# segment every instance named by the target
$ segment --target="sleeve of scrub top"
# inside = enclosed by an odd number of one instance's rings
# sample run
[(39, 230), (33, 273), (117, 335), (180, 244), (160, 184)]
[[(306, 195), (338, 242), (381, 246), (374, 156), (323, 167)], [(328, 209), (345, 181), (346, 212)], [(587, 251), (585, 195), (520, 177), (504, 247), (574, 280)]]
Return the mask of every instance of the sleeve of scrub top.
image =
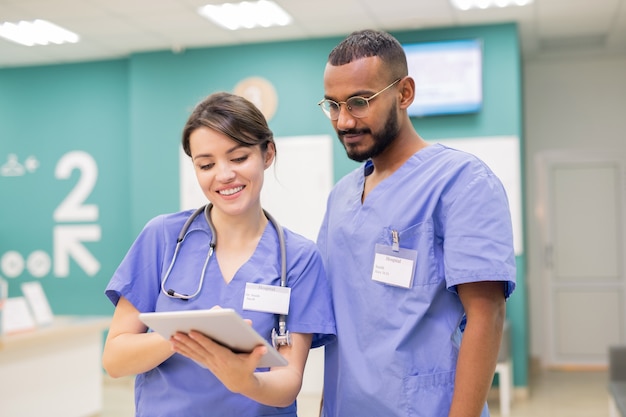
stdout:
[(334, 339), (336, 332), (329, 286), (319, 251), (313, 242), (298, 236), (291, 234), (287, 237), (288, 261), (290, 265), (288, 274), (291, 291), (291, 298), (288, 317), (287, 318), (289, 331), (299, 333), (313, 333), (312, 348), (321, 346)]
[(165, 244), (164, 231), (164, 216), (158, 216), (148, 222), (131, 247), (111, 279), (105, 291), (109, 299), (116, 305), (121, 295), (126, 298), (141, 312), (154, 311), (156, 302), (160, 289), (160, 281)]
[(499, 179), (481, 164), (472, 168), (482, 171), (461, 189), (445, 215), (444, 246), (444, 261), (448, 289), (463, 283), (482, 281), (506, 281), (505, 298), (509, 297), (515, 287), (515, 256), (513, 246), (512, 225), (508, 202), (504, 188)]

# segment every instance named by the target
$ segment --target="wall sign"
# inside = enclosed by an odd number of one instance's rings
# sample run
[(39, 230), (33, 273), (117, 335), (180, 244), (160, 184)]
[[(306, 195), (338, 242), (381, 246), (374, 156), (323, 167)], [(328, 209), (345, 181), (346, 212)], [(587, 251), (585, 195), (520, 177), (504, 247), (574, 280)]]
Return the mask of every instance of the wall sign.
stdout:
[(234, 94), (244, 97), (256, 105), (268, 121), (270, 121), (276, 112), (278, 104), (278, 97), (274, 86), (266, 79), (259, 77), (250, 77), (242, 80), (234, 87)]
[[(50, 234), (52, 241), (52, 254), (38, 248), (27, 254), (11, 249), (0, 254), (0, 274), (7, 278), (16, 278), (26, 273), (36, 278), (43, 278), (51, 273), (58, 278), (69, 277), (71, 259), (89, 276), (93, 276), (100, 270), (101, 265), (97, 258), (84, 246), (84, 242), (98, 242), (101, 238), (101, 227), (99, 221), (99, 205), (85, 203), (96, 185), (98, 177), (98, 168), (95, 160), (89, 153), (82, 151), (70, 151), (62, 156), (55, 165), (54, 177), (61, 181), (68, 180), (76, 170), (79, 174), (77, 183), (61, 201), (51, 215), (54, 221)], [(0, 168), (0, 174), (6, 181), (11, 178), (38, 174), (39, 162), (35, 156), (30, 156), (21, 162), (15, 154), (9, 154), (6, 161)]]

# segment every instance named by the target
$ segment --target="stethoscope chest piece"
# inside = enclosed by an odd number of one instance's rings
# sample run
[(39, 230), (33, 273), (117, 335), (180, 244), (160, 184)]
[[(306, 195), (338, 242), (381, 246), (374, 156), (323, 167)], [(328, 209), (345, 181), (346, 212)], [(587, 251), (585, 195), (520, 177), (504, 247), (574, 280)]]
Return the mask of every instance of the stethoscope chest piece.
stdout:
[(273, 327), (271, 336), (272, 344), (274, 348), (278, 348), (279, 346), (283, 346), (285, 345), (290, 346), (292, 345), (292, 341), (290, 332), (287, 330), (284, 331), (284, 334), (279, 334), (279, 332), (277, 332), (275, 328), (274, 329)]

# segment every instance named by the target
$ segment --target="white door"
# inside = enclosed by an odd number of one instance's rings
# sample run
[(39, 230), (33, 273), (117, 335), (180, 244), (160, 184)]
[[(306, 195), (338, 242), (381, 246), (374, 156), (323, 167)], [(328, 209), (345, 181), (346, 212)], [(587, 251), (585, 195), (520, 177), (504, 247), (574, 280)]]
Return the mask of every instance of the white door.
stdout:
[(538, 157), (539, 203), (543, 213), (542, 225), (544, 298), (546, 357), (548, 367), (607, 365), (608, 346), (626, 342), (626, 319), (625, 238), (626, 234), (625, 215), (626, 158), (622, 155), (558, 152), (547, 152)]

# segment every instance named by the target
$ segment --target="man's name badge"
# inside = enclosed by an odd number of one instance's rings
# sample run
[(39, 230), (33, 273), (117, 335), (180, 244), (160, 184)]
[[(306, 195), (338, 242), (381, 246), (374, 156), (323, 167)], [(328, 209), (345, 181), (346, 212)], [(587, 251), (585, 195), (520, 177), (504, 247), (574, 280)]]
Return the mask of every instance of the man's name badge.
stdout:
[(406, 288), (410, 288), (412, 285), (418, 251), (409, 249), (399, 248), (395, 250), (390, 246), (377, 244), (375, 250), (376, 251), (372, 276), (372, 280), (394, 286)]

